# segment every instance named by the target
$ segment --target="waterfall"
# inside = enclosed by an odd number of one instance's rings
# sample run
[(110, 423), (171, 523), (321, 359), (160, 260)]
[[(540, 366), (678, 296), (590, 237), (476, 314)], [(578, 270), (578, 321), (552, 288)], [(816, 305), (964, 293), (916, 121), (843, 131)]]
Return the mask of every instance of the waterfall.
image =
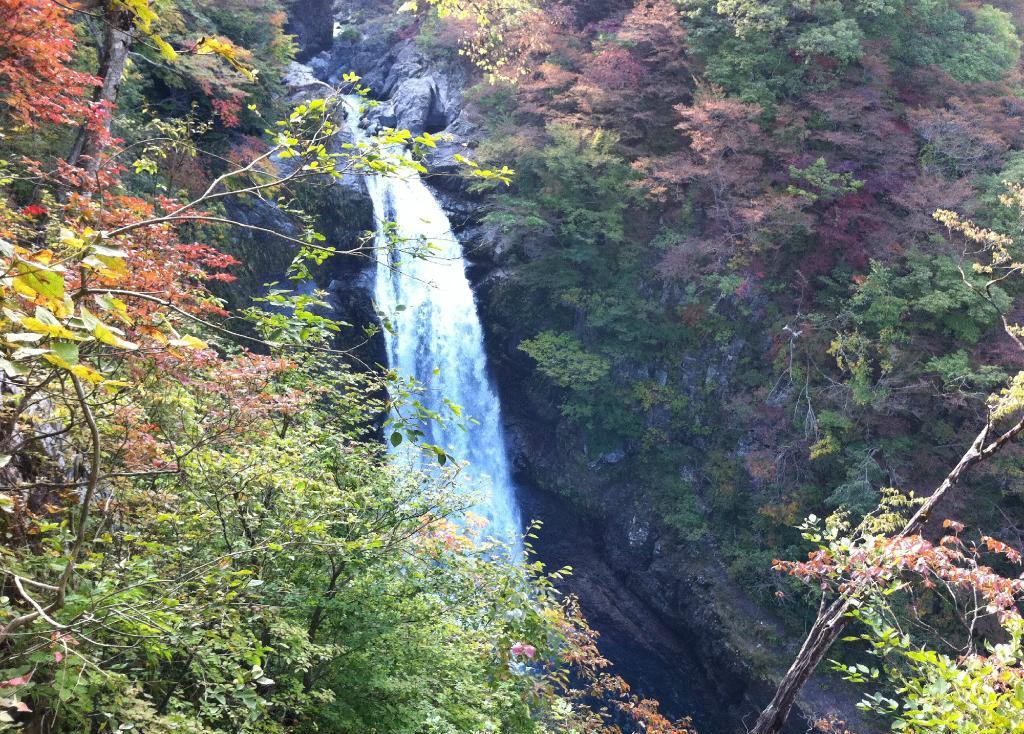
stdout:
[[(475, 423), (463, 428), (450, 422), (440, 425), (433, 420), (423, 427), (426, 442), (443, 447), (458, 460), (468, 463), (459, 484), (481, 498), (471, 511), (487, 521), (487, 534), (507, 542), (516, 554), (522, 553), (520, 517), (505, 444), (500, 403), (488, 372), (482, 330), (474, 296), (466, 274), (462, 248), (437, 198), (415, 171), (408, 171), (400, 175), (367, 175), (365, 181), (373, 208), (376, 225), (376, 270), (374, 288), (376, 304), (393, 328), (384, 332), (389, 366), (403, 377), (413, 377), (426, 388), (421, 400), (425, 407), (443, 415), (450, 414), (445, 400), (458, 405)], [(361, 98), (346, 98), (347, 126), (355, 140), (365, 139), (366, 133), (359, 127)], [(429, 255), (410, 252), (417, 242), (430, 245)], [(404, 244), (397, 248), (388, 248), (388, 236)], [(393, 231), (385, 232), (387, 223), (393, 223)]]

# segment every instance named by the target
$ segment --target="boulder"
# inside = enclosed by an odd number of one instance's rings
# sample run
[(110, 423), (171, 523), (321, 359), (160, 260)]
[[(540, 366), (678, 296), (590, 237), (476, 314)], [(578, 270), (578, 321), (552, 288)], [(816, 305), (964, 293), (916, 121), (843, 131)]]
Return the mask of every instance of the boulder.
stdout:
[(331, 87), (318, 79), (310, 66), (297, 62), (292, 62), (287, 68), (282, 80), (287, 92), (287, 98), (289, 102), (296, 103), (328, 94), (332, 91)]
[(425, 131), (435, 133), (444, 130), (448, 122), (444, 104), (439, 95), (436, 82), (432, 76), (407, 79), (400, 83), (394, 90), (391, 96), (394, 101), (395, 127), (408, 130), (414, 134), (419, 134)]

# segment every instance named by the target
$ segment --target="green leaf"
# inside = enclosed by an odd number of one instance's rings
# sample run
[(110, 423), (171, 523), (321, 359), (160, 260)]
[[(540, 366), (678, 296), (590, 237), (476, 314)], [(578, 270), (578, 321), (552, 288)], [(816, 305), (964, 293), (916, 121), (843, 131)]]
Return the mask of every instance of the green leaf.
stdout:
[(49, 298), (60, 300), (64, 298), (64, 280), (63, 273), (37, 263), (16, 259), (15, 264), (19, 274), (15, 279), (15, 283)]
[(66, 341), (55, 341), (51, 343), (51, 350), (65, 362), (70, 365), (78, 364), (79, 360), (79, 347), (77, 343)]

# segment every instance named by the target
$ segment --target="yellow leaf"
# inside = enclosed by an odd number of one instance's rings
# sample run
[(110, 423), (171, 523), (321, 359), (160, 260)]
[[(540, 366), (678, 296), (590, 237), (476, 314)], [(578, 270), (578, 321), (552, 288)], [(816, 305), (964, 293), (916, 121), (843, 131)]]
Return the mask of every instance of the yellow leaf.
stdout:
[(123, 349), (132, 350), (138, 349), (138, 345), (128, 341), (115, 334), (112, 330), (102, 323), (96, 323), (93, 328), (92, 333), (100, 342)]
[(201, 55), (217, 55), (224, 59), (233, 68), (242, 73), (251, 81), (256, 81), (256, 71), (242, 63), (239, 58), (240, 51), (229, 39), (210, 37), (204, 37), (194, 46), (194, 53)]
[(79, 377), (95, 384), (102, 383), (105, 379), (101, 373), (94, 369), (85, 365), (79, 364), (71, 367), (70, 370), (73, 374)]
[(65, 370), (80, 378), (95, 384), (105, 381), (103, 375), (96, 370), (83, 364), (71, 364), (53, 352), (41, 355), (44, 359), (57, 367)]
[(81, 341), (82, 337), (72, 332), (68, 329), (61, 325), (48, 324), (34, 317), (27, 317), (21, 320), (21, 326), (31, 331), (49, 336), (54, 338)]
[(59, 236), (61, 243), (70, 248), (75, 249), (84, 247), (85, 241), (78, 234), (71, 230), (66, 228), (61, 228)]
[(57, 355), (52, 353), (47, 353), (42, 355), (45, 360), (60, 368), (70, 371), (73, 366)]
[(152, 36), (151, 38), (156, 44), (162, 56), (165, 60), (172, 61), (176, 60), (178, 55), (176, 51), (165, 41), (160, 36)]
[(129, 387), (133, 387), (132, 383), (120, 380), (104, 380), (104, 386), (108, 388)]
[(174, 339), (169, 342), (170, 346), (183, 347), (187, 347), (193, 349), (203, 349), (208, 347), (207, 343), (191, 335), (187, 335), (178, 339)]
[(129, 316), (127, 310), (127, 305), (122, 301), (108, 294), (102, 294), (95, 296), (96, 303), (103, 309), (113, 313), (124, 323), (130, 326), (133, 322)]

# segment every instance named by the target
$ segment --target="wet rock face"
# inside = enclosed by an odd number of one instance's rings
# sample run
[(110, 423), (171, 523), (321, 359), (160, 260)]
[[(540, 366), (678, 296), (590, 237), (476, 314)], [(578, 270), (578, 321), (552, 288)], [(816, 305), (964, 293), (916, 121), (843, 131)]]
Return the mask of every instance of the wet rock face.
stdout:
[(264, 292), (264, 283), (282, 278), (296, 253), (296, 248), (292, 243), (259, 230), (278, 232), (294, 238), (301, 234), (295, 222), (271, 202), (256, 197), (248, 197), (243, 199), (229, 198), (225, 200), (228, 218), (257, 229), (240, 229), (233, 232), (230, 240), (220, 247), (227, 253), (235, 256), (241, 263), (231, 270), (236, 280), (229, 285), (213, 284), (212, 288), (217, 295), (225, 300), (229, 309), (236, 310), (251, 305), (251, 298)]
[[(384, 363), (384, 341), (378, 336), (367, 340), (363, 325), (377, 324), (372, 295), (372, 261), (365, 256), (335, 255), (313, 269), (312, 281), (295, 285), (287, 281), (288, 268), (299, 251), (296, 243), (272, 234), (276, 232), (291, 238), (301, 238), (304, 225), (269, 199), (249, 196), (226, 199), (227, 216), (249, 227), (238, 231), (222, 248), (242, 262), (233, 272), (237, 279), (228, 286), (213, 283), (214, 290), (233, 311), (250, 306), (252, 298), (264, 295), (270, 282), (283, 289), (321, 290), (329, 306), (331, 318), (353, 326), (342, 328), (335, 338), (335, 348), (348, 349), (360, 344), (360, 355), (367, 364)], [(360, 179), (352, 176), (339, 182), (332, 179), (306, 179), (290, 188), (299, 208), (311, 217), (314, 229), (325, 237), (325, 244), (343, 252), (356, 250), (362, 245), (366, 231), (373, 229), (372, 205)], [(324, 95), (326, 84), (315, 77), (308, 65), (292, 63), (283, 78), (288, 103), (296, 104)], [(285, 171), (286, 161), (276, 161)]]
[(463, 68), (455, 66), (441, 70), (432, 65), (411, 39), (400, 43), (395, 49), (394, 58), (381, 87), (381, 95), (391, 101), (382, 107), (390, 112), (396, 127), (409, 130), (417, 134), (422, 132), (439, 133), (446, 131), (460, 114), (463, 106), (462, 91), (467, 81)]
[(440, 97), (436, 81), (430, 78), (415, 78), (405, 82), (396, 90), (395, 117), (397, 126), (402, 129), (407, 129), (417, 135), (423, 132), (440, 133), (447, 127), (447, 115), (444, 102)]
[(289, 19), (286, 25), (286, 31), (295, 36), (299, 50), (297, 55), (298, 61), (304, 61), (331, 47), (334, 27), (333, 0), (291, 0), (288, 10)]
[(600, 632), (601, 652), (614, 663), (613, 671), (623, 676), (639, 695), (658, 699), (665, 714), (673, 718), (690, 716), (700, 734), (732, 734), (745, 730), (741, 721), (750, 703), (751, 688), (746, 672), (721, 646), (721, 641), (708, 625), (714, 621), (703, 609), (709, 605), (708, 587), (700, 584), (689, 574), (675, 574), (671, 586), (677, 593), (669, 609), (659, 603), (664, 593), (643, 582), (657, 566), (659, 539), (649, 521), (631, 513), (625, 522), (632, 532), (633, 543), (625, 544), (618, 528), (610, 527), (599, 513), (583, 513), (560, 496), (523, 485), (521, 492), (524, 516), (543, 519), (537, 547), (541, 559), (553, 569), (570, 564), (574, 570), (564, 583), (563, 590), (576, 595), (589, 622)]
[(333, 91), (328, 85), (316, 77), (309, 66), (298, 62), (292, 62), (286, 70), (283, 81), (287, 91), (287, 101), (291, 104), (298, 104), (306, 100), (327, 94)]

